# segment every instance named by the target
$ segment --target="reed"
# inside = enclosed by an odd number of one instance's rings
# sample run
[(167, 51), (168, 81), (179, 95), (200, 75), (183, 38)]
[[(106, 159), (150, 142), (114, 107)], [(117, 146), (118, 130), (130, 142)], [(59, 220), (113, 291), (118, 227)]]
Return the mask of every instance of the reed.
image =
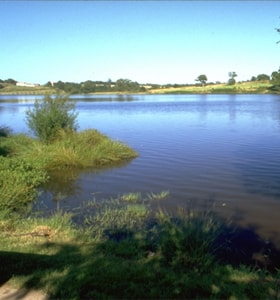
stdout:
[(47, 147), (48, 151), (49, 161), (46, 168), (52, 169), (56, 169), (70, 167), (92, 167), (107, 166), (114, 163), (119, 162), (137, 157), (137, 153), (127, 146), (117, 141), (113, 141), (104, 135), (95, 130), (87, 130), (80, 132), (73, 132), (59, 138)]

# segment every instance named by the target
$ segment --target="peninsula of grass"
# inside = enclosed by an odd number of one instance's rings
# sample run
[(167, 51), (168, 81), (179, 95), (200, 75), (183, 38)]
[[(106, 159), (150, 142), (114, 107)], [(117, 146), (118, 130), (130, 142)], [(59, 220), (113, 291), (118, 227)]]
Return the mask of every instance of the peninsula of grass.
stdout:
[(113, 167), (120, 163), (126, 162), (138, 156), (133, 149), (118, 141), (114, 141), (96, 130), (87, 130), (79, 132), (72, 131), (66, 132), (61, 130), (54, 141), (51, 143), (46, 143), (42, 142), (38, 139), (22, 134), (9, 135), (0, 137), (0, 199), (0, 209), (19, 210), (29, 205), (36, 198), (37, 192), (37, 188), (48, 181), (53, 171), (60, 170), (67, 172), (72, 169), (93, 168), (98, 169), (104, 167)]
[[(207, 213), (201, 214), (182, 209), (171, 215), (160, 210), (156, 211), (150, 209), (150, 204), (155, 200), (158, 206), (163, 197), (168, 197), (168, 193), (143, 196), (138, 193), (99, 202), (93, 200), (83, 204), (75, 214), (68, 214), (60, 211), (47, 218), (34, 217), (22, 218), (11, 216), (7, 218), (0, 216), (0, 255), (1, 261), (0, 284), (8, 283), (20, 289), (38, 289), (43, 291), (52, 299), (256, 299), (280, 299), (279, 272), (275, 269), (271, 271), (254, 263), (248, 265), (240, 263), (232, 264), (231, 259), (236, 256), (234, 242), (229, 235), (223, 236), (231, 230), (222, 221)], [(74, 221), (79, 218), (79, 225)], [(231, 237), (238, 235), (235, 231)], [(77, 217), (81, 212), (83, 217)]]
[(5, 149), (8, 149), (9, 157), (13, 157), (30, 162), (37, 166), (39, 166), (43, 169), (48, 171), (75, 168), (97, 168), (113, 165), (137, 157), (137, 153), (131, 148), (119, 141), (113, 141), (107, 136), (94, 129), (84, 130), (85, 131), (75, 132), (76, 131), (67, 132), (61, 131), (53, 143), (43, 143), (39, 140), (22, 134), (12, 135), (4, 139), (2, 139), (1, 144)]

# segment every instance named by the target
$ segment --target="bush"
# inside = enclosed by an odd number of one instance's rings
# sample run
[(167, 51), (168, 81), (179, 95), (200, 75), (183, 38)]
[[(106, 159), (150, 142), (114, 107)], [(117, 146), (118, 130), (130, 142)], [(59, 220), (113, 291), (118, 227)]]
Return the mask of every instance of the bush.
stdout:
[(0, 126), (0, 137), (8, 137), (11, 133), (12, 130), (8, 127), (4, 126)]
[(47, 180), (46, 172), (33, 166), (32, 164), (22, 159), (14, 158), (6, 158), (0, 156), (0, 200), (1, 198), (0, 206), (0, 210), (7, 209), (11, 211), (15, 211), (20, 210), (33, 201), (36, 197), (38, 193), (37, 188), (39, 185)]
[(77, 128), (76, 120), (77, 114), (75, 111), (75, 104), (69, 101), (69, 97), (58, 95), (51, 97), (50, 95), (46, 95), (42, 101), (36, 100), (33, 109), (28, 110), (26, 113), (26, 119), (28, 127), (30, 128), (34, 135), (38, 137), (42, 141), (48, 143), (56, 139), (58, 132), (62, 130), (71, 131), (75, 131)]
[(228, 81), (228, 85), (234, 85), (236, 82), (234, 78), (230, 78)]

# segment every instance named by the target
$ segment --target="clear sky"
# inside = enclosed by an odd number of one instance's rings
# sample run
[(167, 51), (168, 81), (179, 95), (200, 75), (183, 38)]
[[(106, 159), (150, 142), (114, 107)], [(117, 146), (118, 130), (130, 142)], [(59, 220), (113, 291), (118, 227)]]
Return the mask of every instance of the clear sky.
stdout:
[(0, 1), (0, 79), (12, 78), (19, 81), (44, 84), (48, 81), (60, 81), (80, 82), (88, 80), (115, 80), (124, 78), (141, 83), (194, 83), (195, 78), (202, 74), (206, 75), (209, 81), (228, 81), (228, 71), (236, 71), (238, 81), (245, 80), (262, 73), (270, 75), (280, 67), (280, 44), (276, 43), (280, 38), (275, 28), (280, 27), (280, 1), (171, 1)]

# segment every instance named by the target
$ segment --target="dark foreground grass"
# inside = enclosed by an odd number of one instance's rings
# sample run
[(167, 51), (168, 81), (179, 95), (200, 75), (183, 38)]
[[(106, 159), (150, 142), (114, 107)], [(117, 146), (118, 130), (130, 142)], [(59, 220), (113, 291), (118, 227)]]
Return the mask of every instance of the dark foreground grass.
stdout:
[[(280, 299), (279, 278), (276, 268), (270, 272), (265, 268), (239, 265), (238, 261), (231, 265), (224, 254), (230, 254), (224, 245), (229, 236), (229, 229), (226, 224), (209, 214), (196, 214), (183, 209), (172, 215), (160, 211), (156, 213), (149, 209), (150, 201), (161, 201), (157, 198), (129, 197), (129, 202), (127, 196), (100, 203), (92, 201), (80, 208), (88, 213), (80, 220), (81, 225), (77, 225), (72, 221), (78, 217), (60, 212), (49, 218), (2, 218), (0, 222), (0, 236), (1, 240), (0, 255), (1, 263), (0, 284), (9, 282), (20, 287), (42, 289), (50, 295), (50, 299), (204, 299)], [(231, 232), (236, 235), (237, 231)]]

